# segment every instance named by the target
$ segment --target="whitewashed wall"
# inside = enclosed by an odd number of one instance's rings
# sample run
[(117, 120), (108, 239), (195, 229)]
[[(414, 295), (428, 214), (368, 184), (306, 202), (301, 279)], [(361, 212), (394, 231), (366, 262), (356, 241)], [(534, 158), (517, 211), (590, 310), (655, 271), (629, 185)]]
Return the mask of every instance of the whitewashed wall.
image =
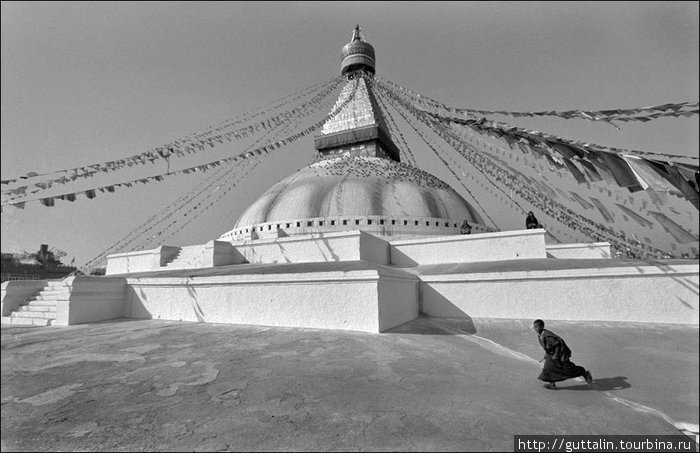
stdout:
[(161, 266), (163, 266), (179, 252), (180, 247), (168, 246), (162, 246), (155, 249), (123, 253), (108, 255), (107, 261), (106, 275), (112, 275), (161, 270)]
[(127, 278), (130, 290), (123, 315), (132, 318), (161, 319), (206, 322), (351, 330), (370, 332), (378, 332), (378, 273), (374, 271), (353, 271), (346, 272), (208, 277), (194, 279), (178, 278)]
[(698, 264), (659, 266), (641, 265), (633, 267), (602, 268), (439, 275), (422, 276), (422, 309), (426, 315), (437, 317), (467, 317), (535, 319), (540, 318), (577, 321), (593, 320), (598, 321), (642, 322), (699, 325), (698, 290)]
[(545, 230), (541, 229), (489, 233), (431, 237), (406, 240), (390, 240), (391, 256), (391, 261), (393, 265), (401, 267), (410, 267), (427, 264), (477, 262), (537, 258), (546, 258), (545, 243)]
[(71, 325), (108, 320), (122, 317), (125, 303), (126, 279), (120, 278), (78, 276), (65, 279), (62, 286), (65, 290), (56, 302), (56, 318), (52, 325)]

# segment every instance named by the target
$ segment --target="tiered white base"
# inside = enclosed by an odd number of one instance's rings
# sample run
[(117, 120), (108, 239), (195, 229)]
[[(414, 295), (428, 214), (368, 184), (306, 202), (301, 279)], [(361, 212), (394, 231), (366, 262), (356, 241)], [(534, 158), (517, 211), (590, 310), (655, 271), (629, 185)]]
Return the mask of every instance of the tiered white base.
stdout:
[[(543, 229), (482, 234), (418, 237), (378, 237), (363, 231), (312, 235), (234, 243), (215, 241), (183, 249), (172, 247), (110, 256), (107, 277), (71, 277), (63, 281), (70, 294), (56, 303), (55, 325), (79, 324), (121, 317), (352, 330), (378, 333), (422, 315), (440, 317), (514, 318), (643, 322), (699, 325), (698, 307), (699, 263), (684, 261), (647, 262), (611, 260), (608, 243), (545, 246)], [(39, 292), (46, 281), (6, 282), (2, 284), (3, 323), (24, 300)], [(183, 261), (201, 260), (189, 269), (181, 269)]]

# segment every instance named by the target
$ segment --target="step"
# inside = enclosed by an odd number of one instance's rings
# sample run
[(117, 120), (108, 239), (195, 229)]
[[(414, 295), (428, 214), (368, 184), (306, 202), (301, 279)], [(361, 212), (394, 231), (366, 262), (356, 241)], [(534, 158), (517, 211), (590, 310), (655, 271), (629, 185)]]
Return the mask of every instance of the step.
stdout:
[(206, 252), (201, 250), (197, 250), (195, 251), (190, 251), (183, 253), (179, 254), (175, 259), (180, 259), (190, 257), (200, 256), (202, 254)]
[(70, 296), (68, 292), (54, 295), (47, 295), (39, 294), (26, 299), (28, 302), (35, 301), (46, 301), (67, 300)]
[(174, 265), (189, 264), (193, 262), (197, 262), (201, 260), (198, 259), (191, 259), (187, 260), (180, 260), (169, 263), (168, 265)]
[(21, 305), (17, 308), (17, 311), (24, 311), (22, 312), (31, 311), (56, 312), (56, 305), (38, 304), (27, 304)]
[[(10, 317), (9, 324), (18, 325), (23, 325), (44, 326), (50, 326), (53, 320), (53, 319), (26, 318), (25, 318)], [(4, 318), (3, 321), (4, 323)]]
[(57, 302), (58, 301), (54, 299), (44, 300), (28, 300), (30, 299), (26, 300), (22, 303), (19, 305), (48, 305), (55, 306)]
[(1, 321), (4, 326), (10, 325), (29, 326), (47, 326), (52, 324), (54, 320), (50, 319), (24, 318), (14, 318), (11, 316), (3, 316)]
[(61, 282), (57, 283), (59, 284), (51, 284), (45, 285), (42, 289), (42, 291), (46, 291), (59, 290), (64, 288), (68, 288)]
[(14, 318), (44, 318), (55, 319), (56, 312), (31, 311), (30, 311), (15, 311), (10, 315)]
[(178, 259), (178, 258), (181, 254), (182, 250), (180, 250), (180, 251), (166, 262), (166, 266), (167, 264), (168, 263), (173, 262), (173, 261)]
[(182, 254), (175, 259), (185, 259), (190, 258), (197, 257), (203, 254), (203, 252), (193, 252), (191, 253)]
[(65, 293), (47, 294), (39, 293), (29, 297), (24, 300), (65, 300), (70, 297), (70, 293), (66, 292)]
[(199, 265), (202, 260), (202, 254), (197, 254), (199, 255), (187, 257), (187, 259), (183, 259), (175, 260), (167, 264), (166, 267), (174, 267), (178, 266), (191, 267), (195, 265)]
[(197, 252), (197, 253), (188, 254), (179, 256), (171, 262), (186, 260), (194, 258), (199, 258), (202, 254), (201, 252)]
[(70, 290), (70, 288), (66, 286), (54, 286), (56, 287), (51, 287), (42, 289), (39, 293), (56, 293), (68, 291)]

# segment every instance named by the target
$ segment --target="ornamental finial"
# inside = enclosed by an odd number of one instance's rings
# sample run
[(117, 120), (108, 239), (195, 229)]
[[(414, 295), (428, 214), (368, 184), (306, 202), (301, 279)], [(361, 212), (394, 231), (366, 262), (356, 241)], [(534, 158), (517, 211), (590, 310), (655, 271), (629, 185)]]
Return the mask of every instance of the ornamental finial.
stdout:
[(364, 41), (364, 40), (361, 34), (361, 29), (359, 25), (360, 24), (357, 24), (353, 32), (353, 35), (351, 41), (352, 42), (359, 40), (360, 41)]
[(371, 74), (375, 74), (375, 52), (373, 46), (366, 42), (363, 37), (358, 23), (355, 28), (350, 42), (343, 47), (341, 54), (341, 74), (344, 75), (359, 70), (364, 70)]

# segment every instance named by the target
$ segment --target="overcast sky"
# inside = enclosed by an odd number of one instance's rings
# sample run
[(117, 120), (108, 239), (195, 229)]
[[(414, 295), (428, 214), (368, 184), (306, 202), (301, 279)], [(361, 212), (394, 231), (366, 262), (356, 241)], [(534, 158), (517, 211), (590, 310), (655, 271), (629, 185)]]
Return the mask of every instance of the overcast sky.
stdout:
[[(456, 107), (521, 111), (628, 108), (699, 100), (698, 2), (183, 2), (1, 2), (1, 87), (2, 179), (96, 163), (140, 153), (332, 77), (339, 73), (339, 51), (349, 40), (355, 23), (361, 24), (365, 38), (376, 48), (378, 75)], [(49, 208), (29, 202), (24, 210), (8, 209), (2, 213), (2, 251), (36, 251), (42, 242), (65, 251), (79, 263), (92, 258), (195, 183), (194, 178), (182, 177), (168, 183), (154, 184)], [(621, 132), (607, 125), (568, 120), (516, 120), (499, 117), (493, 119), (574, 139), (627, 149), (697, 156), (699, 151), (698, 117), (623, 124)], [(278, 180), (291, 172), (289, 166), (272, 161), (262, 166), (254, 179), (189, 228), (166, 242), (173, 245), (205, 243), (230, 229), (243, 208)]]

